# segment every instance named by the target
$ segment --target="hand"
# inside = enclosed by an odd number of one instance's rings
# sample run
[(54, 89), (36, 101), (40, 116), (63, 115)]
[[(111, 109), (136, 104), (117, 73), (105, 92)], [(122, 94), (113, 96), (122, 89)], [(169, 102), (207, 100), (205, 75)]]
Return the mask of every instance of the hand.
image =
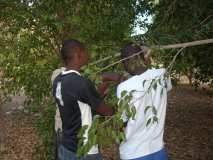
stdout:
[(103, 82), (110, 81), (119, 82), (125, 78), (120, 74), (116, 73), (106, 73), (102, 74), (102, 76)]
[(141, 47), (143, 51), (144, 61), (145, 65), (150, 65), (151, 63), (151, 49), (146, 46), (143, 46)]

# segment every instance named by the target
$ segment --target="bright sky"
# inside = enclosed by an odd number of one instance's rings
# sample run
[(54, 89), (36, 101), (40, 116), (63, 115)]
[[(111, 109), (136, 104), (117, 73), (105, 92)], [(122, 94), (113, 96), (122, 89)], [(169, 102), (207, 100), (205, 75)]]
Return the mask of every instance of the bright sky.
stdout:
[[(141, 25), (139, 24), (137, 24), (134, 29), (133, 32), (132, 36), (133, 35), (143, 34), (148, 31), (147, 30), (147, 29), (139, 26)], [(139, 15), (141, 16), (138, 16), (139, 21), (144, 21), (146, 17)], [(149, 16), (147, 18), (147, 23), (152, 23), (152, 18), (153, 17)]]

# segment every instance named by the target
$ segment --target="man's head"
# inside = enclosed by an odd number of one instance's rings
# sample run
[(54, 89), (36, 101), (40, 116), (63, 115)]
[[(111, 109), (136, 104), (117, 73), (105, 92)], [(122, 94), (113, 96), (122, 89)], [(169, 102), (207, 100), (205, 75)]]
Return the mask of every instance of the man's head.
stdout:
[[(129, 43), (122, 47), (121, 52), (121, 58), (123, 59), (127, 58), (128, 59), (123, 61), (123, 62), (125, 70), (132, 75), (140, 74), (144, 72), (150, 64), (151, 63), (150, 56), (150, 51), (148, 47), (144, 46), (141, 47), (132, 43)], [(139, 55), (136, 55), (137, 54)]]
[(87, 51), (87, 50), (84, 44), (77, 40), (65, 40), (63, 44), (60, 53), (62, 58), (66, 66), (73, 65), (77, 65), (81, 67), (82, 66), (87, 64), (88, 62), (89, 57)]

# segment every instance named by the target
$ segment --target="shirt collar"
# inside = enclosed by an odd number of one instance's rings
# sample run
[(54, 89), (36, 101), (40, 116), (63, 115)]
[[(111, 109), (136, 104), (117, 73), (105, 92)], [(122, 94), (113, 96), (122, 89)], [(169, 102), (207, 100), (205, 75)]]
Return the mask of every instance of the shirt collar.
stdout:
[(80, 77), (81, 75), (78, 71), (74, 70), (64, 70), (66, 71), (62, 71), (62, 75), (65, 75), (71, 73), (75, 73), (79, 75)]

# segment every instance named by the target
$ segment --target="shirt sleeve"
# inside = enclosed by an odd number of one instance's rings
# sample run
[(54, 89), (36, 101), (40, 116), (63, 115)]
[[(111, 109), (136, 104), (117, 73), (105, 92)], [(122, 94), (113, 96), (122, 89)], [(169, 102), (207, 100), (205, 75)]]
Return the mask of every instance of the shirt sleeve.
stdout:
[(85, 79), (83, 83), (82, 84), (79, 99), (80, 97), (80, 101), (84, 102), (82, 103), (87, 103), (91, 108), (95, 110), (95, 109), (101, 105), (102, 101), (102, 99), (98, 93), (93, 83), (90, 81), (86, 79)]

